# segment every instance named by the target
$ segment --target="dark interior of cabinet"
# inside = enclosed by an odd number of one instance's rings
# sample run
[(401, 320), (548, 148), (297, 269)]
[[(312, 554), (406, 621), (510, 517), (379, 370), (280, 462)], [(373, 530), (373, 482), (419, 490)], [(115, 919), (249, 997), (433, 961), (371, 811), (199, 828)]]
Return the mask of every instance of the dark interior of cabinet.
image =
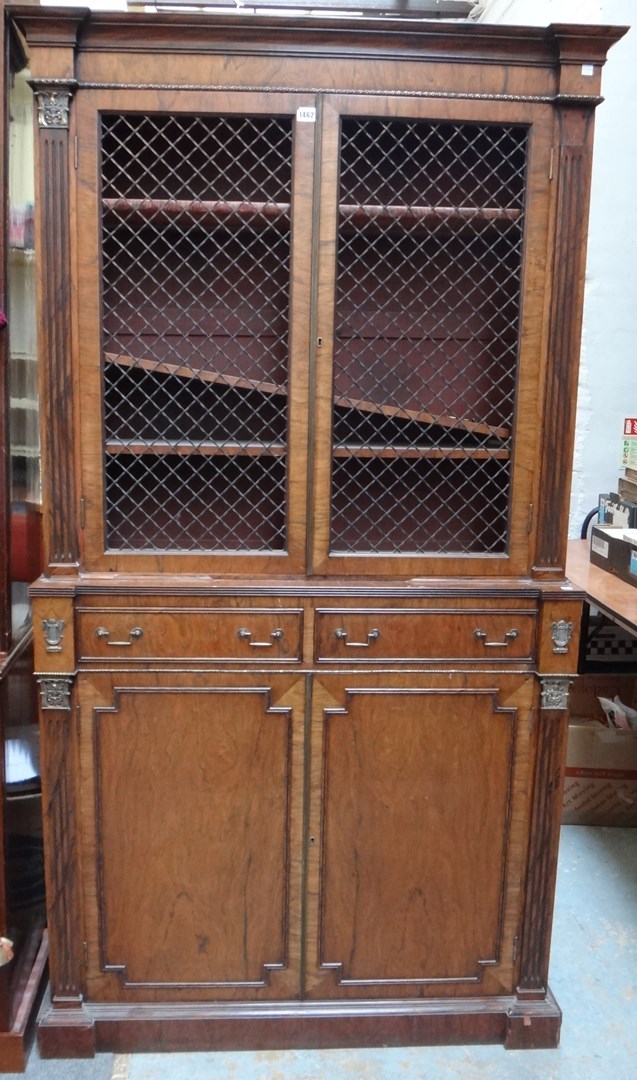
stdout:
[(251, 550), (260, 545), (267, 550), (280, 551), (285, 548), (285, 458), (258, 459), (233, 457), (212, 458), (198, 454), (180, 455), (165, 452), (155, 455), (106, 456), (106, 476), (108, 499), (106, 514), (109, 544), (112, 548), (143, 551), (184, 549), (188, 538), (188, 551)]
[(152, 550), (282, 551), (286, 544), (288, 357), (292, 147), (290, 118), (238, 116), (176, 116), (128, 114), (102, 117), (102, 232), (106, 543), (111, 549)]
[(526, 159), (525, 128), (427, 122), (418, 120), (347, 117), (341, 123), (339, 218), (336, 273), (331, 547), (334, 552), (505, 554), (507, 548), (512, 446), (517, 369)]
[(402, 456), (387, 460), (375, 454), (367, 460), (354, 457), (334, 460), (333, 471), (332, 531), (345, 551), (421, 551), (424, 537), (439, 550), (477, 554), (502, 549), (506, 541), (508, 482), (508, 463), (492, 459), (485, 461), (469, 459), (456, 460), (445, 454), (440, 460), (412, 459)]

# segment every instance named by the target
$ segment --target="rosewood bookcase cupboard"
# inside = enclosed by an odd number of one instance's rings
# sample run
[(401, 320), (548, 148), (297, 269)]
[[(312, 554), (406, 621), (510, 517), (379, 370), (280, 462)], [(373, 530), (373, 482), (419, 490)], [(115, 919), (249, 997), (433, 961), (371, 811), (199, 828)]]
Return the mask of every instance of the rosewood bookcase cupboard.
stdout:
[(48, 570), (32, 587), (40, 686), (52, 1001), (38, 1031), (44, 1055), (89, 1055), (97, 1049), (311, 1046), (494, 1040), (512, 1048), (556, 1045), (561, 1018), (547, 981), (569, 677), (576, 672), (580, 595), (565, 582), (566, 489), (571, 453), (593, 118), (606, 51), (621, 30), (574, 26), (532, 30), (378, 19), (110, 14), (16, 7), (13, 16), (25, 36), (38, 104), (39, 294)]

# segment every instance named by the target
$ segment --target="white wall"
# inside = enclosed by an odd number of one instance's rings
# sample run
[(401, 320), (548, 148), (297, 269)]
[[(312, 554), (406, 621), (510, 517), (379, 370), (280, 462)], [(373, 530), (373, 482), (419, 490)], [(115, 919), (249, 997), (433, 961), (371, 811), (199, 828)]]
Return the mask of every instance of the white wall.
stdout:
[(633, 27), (611, 51), (603, 73), (602, 92), (606, 100), (597, 108), (580, 377), (571, 504), (570, 536), (577, 536), (585, 513), (595, 505), (600, 491), (616, 490), (623, 416), (637, 416), (637, 0), (487, 0), (481, 6), (480, 21), (536, 25), (560, 22), (615, 24)]

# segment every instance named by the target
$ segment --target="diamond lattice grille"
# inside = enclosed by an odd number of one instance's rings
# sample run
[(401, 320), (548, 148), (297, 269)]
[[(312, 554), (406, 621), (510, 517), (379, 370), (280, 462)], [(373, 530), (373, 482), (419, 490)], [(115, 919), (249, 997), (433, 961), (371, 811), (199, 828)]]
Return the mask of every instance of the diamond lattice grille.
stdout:
[(117, 550), (156, 550), (279, 551), (285, 548), (289, 278), (290, 267), (291, 118), (129, 114), (102, 117), (102, 230), (105, 471), (107, 546)]
[(519, 127), (347, 118), (342, 121), (335, 329), (331, 548), (334, 552), (501, 554), (507, 551), (517, 356), (526, 161), (526, 131)]

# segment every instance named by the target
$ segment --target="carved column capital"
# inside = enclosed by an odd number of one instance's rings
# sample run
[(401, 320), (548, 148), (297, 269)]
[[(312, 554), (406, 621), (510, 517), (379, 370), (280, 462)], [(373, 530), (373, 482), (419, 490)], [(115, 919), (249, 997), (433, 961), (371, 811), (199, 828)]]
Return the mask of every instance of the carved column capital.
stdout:
[(69, 125), (70, 103), (76, 87), (75, 81), (51, 80), (46, 82), (40, 81), (33, 81), (31, 85), (37, 100), (38, 108), (38, 122), (40, 127), (68, 129)]
[(73, 680), (71, 675), (40, 676), (37, 681), (40, 687), (41, 707), (43, 711), (70, 711), (70, 697)]
[(569, 690), (572, 680), (563, 676), (541, 676), (541, 708), (544, 710), (564, 710), (568, 709)]

